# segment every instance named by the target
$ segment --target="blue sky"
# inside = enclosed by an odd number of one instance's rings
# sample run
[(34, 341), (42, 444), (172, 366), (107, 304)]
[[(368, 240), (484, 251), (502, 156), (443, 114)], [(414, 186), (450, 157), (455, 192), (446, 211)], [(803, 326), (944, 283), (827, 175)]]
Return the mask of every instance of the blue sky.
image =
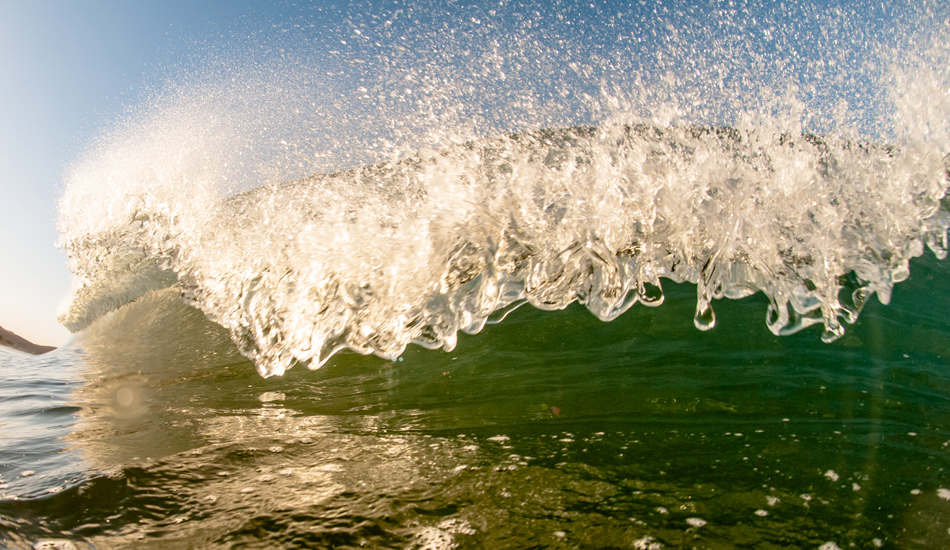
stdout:
[[(381, 1), (371, 4), (214, 1), (0, 1), (0, 285), (0, 325), (38, 343), (59, 345), (69, 336), (56, 321), (56, 311), (67, 297), (71, 279), (65, 254), (56, 248), (56, 202), (62, 190), (63, 173), (101, 132), (150, 95), (161, 92), (170, 77), (210, 68), (227, 76), (229, 55), (257, 47), (267, 51), (260, 60), (282, 62), (285, 47), (298, 49), (296, 63), (324, 64), (346, 84), (391, 89), (399, 71), (411, 70), (445, 84), (459, 84), (452, 94), (429, 99), (476, 130), (483, 133), (539, 124), (569, 124), (597, 120), (596, 102), (583, 99), (585, 92), (595, 96), (601, 87), (634, 89), (653, 78), (649, 93), (630, 94), (632, 108), (649, 108), (677, 93), (679, 103), (692, 105), (699, 122), (728, 123), (728, 108), (738, 92), (751, 94), (740, 102), (752, 106), (763, 87), (743, 85), (744, 71), (759, 63), (758, 79), (779, 83), (795, 80), (813, 118), (803, 121), (807, 130), (829, 131), (827, 112), (836, 106), (841, 90), (849, 90), (852, 106), (873, 111), (876, 99), (867, 81), (878, 67), (867, 65), (868, 45), (891, 32), (891, 24), (903, 20), (901, 1), (854, 7), (844, 2), (751, 3), (601, 2), (486, 2), (482, 3)], [(509, 76), (503, 83), (479, 65), (491, 57), (493, 47), (502, 51), (500, 66)], [(354, 121), (338, 123), (341, 133), (372, 131), (380, 125), (354, 120), (365, 113), (349, 111)], [(527, 93), (535, 98), (534, 111), (519, 111), (518, 103)], [(675, 88), (662, 88), (664, 72), (679, 71)], [(828, 80), (829, 67), (838, 65), (837, 79)]]

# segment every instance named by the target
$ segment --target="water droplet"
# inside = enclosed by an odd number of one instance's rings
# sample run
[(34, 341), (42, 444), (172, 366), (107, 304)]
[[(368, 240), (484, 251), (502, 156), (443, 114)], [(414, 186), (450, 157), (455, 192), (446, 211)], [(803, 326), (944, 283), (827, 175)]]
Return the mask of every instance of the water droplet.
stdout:
[(697, 328), (704, 331), (714, 328), (716, 320), (714, 311), (710, 304), (703, 300), (698, 303), (695, 317), (694, 318), (694, 323)]

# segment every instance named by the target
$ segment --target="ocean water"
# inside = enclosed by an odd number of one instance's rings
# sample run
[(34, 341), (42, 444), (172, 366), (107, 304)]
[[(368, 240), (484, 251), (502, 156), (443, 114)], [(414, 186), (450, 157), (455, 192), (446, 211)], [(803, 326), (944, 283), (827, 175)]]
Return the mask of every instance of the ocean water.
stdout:
[(4, 361), (0, 518), (6, 546), (18, 548), (46, 540), (69, 540), (80, 548), (138, 547), (653, 548), (816, 548), (833, 541), (839, 548), (943, 548), (950, 540), (950, 383), (946, 313), (950, 296), (932, 291), (950, 283), (948, 264), (929, 257), (914, 262), (910, 279), (898, 286), (889, 307), (872, 300), (845, 336), (830, 345), (822, 343), (818, 326), (784, 338), (774, 336), (762, 321), (767, 301), (759, 296), (720, 304), (721, 325), (705, 333), (692, 327), (696, 287), (668, 284), (666, 304), (658, 308), (639, 307), (605, 324), (577, 304), (557, 313), (523, 307), (475, 336), (462, 336), (451, 354), (411, 347), (396, 361), (342, 353), (317, 372), (299, 368), (265, 379), (236, 351), (225, 330), (181, 303), (176, 292), (154, 293), (117, 312), (60, 350), (39, 357), (21, 356)]
[(342, 19), (305, 10), (245, 39), (212, 46), (106, 128), (65, 175), (58, 226), (77, 284), (60, 320), (75, 334), (69, 344), (42, 357), (0, 352), (0, 544), (15, 548), (377, 547), (382, 548), (946, 548), (950, 542), (950, 406), (947, 233), (950, 226), (950, 14), (946, 5), (821, 6), (804, 3), (615, 7), (408, 8)]

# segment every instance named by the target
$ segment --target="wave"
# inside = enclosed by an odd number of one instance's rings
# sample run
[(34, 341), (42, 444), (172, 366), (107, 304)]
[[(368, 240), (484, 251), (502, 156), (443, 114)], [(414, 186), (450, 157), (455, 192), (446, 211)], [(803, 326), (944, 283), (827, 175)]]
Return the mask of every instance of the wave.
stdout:
[(696, 326), (704, 331), (716, 325), (712, 301), (764, 293), (769, 301), (765, 322), (776, 335), (823, 323), (825, 342), (840, 337), (873, 293), (887, 304), (893, 285), (909, 276), (908, 261), (928, 248), (945, 257), (950, 216), (943, 200), (948, 184), (948, 161), (937, 147), (925, 143), (898, 147), (834, 138), (718, 127), (658, 127), (642, 124), (616, 124), (519, 133), (414, 153), (399, 160), (263, 187), (214, 202), (195, 220), (165, 205), (141, 205), (118, 227), (66, 240), (74, 271), (86, 280), (62, 321), (73, 330), (79, 330), (104, 313), (155, 288), (177, 286), (184, 300), (227, 329), (243, 354), (254, 361), (262, 375), (280, 374), (297, 361), (316, 369), (342, 348), (393, 359), (410, 344), (453, 350), (459, 330), (474, 334), (523, 303), (551, 311), (579, 301), (601, 320), (610, 321), (638, 302), (652, 307), (663, 302), (662, 279), (697, 284)]
[(153, 290), (171, 288), (223, 328), (264, 376), (282, 373), (297, 361), (316, 368), (342, 349), (394, 359), (410, 344), (452, 350), (460, 332), (475, 333), (522, 304), (555, 311), (579, 301), (601, 320), (612, 320), (637, 303), (653, 307), (663, 301), (663, 280), (696, 284), (695, 326), (704, 330), (715, 326), (714, 301), (762, 292), (768, 300), (765, 323), (778, 335), (821, 324), (825, 342), (838, 339), (873, 294), (887, 304), (893, 285), (909, 277), (908, 261), (930, 248), (939, 258), (947, 255), (950, 76), (945, 2), (852, 11), (795, 3), (781, 9), (752, 2), (743, 13), (700, 7), (632, 16), (555, 6), (525, 17), (506, 4), (458, 28), (457, 14), (430, 10), (426, 18), (405, 17), (401, 9), (375, 20), (356, 11), (343, 28), (314, 12), (311, 24), (283, 23), (209, 54), (104, 132), (67, 174), (59, 209), (60, 240), (78, 282), (62, 322), (73, 332)]

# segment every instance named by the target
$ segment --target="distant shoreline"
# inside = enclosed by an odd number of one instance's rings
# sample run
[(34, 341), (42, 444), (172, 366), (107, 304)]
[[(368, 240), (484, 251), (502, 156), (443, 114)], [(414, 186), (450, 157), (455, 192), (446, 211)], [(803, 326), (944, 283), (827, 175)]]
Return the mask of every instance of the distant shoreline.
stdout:
[(0, 328), (0, 345), (18, 350), (27, 353), (35, 355), (44, 354), (57, 348), (55, 347), (35, 344), (1, 327)]

